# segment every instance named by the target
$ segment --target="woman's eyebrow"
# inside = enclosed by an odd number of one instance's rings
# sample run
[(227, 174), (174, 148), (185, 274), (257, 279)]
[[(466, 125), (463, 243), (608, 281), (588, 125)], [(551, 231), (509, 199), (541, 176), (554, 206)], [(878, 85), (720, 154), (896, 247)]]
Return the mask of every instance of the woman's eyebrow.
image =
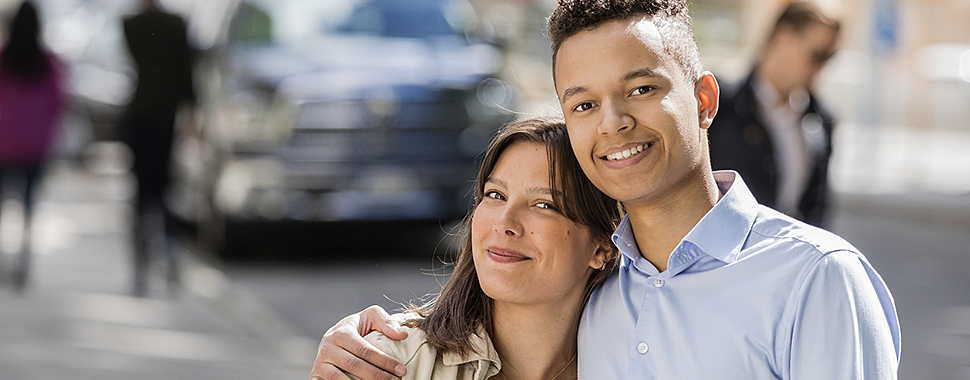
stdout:
[[(552, 188), (543, 186), (538, 186), (534, 187), (526, 188), (526, 192), (530, 194), (553, 195), (553, 194), (562, 195), (562, 191), (553, 191)], [(506, 189), (509, 187), (503, 180), (496, 178), (492, 177), (488, 177), (485, 182), (493, 184)]]
[(505, 182), (499, 179), (497, 179), (493, 177), (487, 177), (485, 183), (489, 183), (497, 185), (501, 187), (506, 188), (508, 187)]
[(562, 196), (564, 192), (560, 191), (555, 191), (548, 187), (535, 187), (528, 189), (528, 192), (534, 194), (548, 195), (551, 196), (555, 195)]

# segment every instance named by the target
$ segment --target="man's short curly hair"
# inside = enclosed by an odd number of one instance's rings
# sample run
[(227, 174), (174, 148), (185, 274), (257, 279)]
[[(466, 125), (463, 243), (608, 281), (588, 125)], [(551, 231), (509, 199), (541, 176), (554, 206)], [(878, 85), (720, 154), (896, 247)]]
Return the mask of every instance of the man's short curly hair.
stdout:
[(658, 29), (667, 55), (679, 62), (690, 83), (695, 83), (700, 77), (702, 66), (699, 50), (696, 44), (691, 27), (691, 20), (685, 0), (558, 0), (558, 5), (548, 19), (548, 33), (552, 44), (553, 66), (561, 44), (570, 37), (583, 31), (590, 30), (610, 21), (645, 15), (653, 17), (653, 22)]

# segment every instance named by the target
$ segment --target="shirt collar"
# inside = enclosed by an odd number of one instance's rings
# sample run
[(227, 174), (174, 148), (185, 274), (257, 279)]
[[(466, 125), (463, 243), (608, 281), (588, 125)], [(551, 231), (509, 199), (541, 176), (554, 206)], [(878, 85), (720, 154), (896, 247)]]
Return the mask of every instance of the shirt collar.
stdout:
[[(640, 255), (628, 214), (622, 220), (612, 235), (612, 240), (623, 256), (635, 263), (635, 261)], [(625, 259), (621, 265), (626, 263)]]
[[(688, 242), (715, 259), (728, 263), (736, 261), (744, 242), (757, 215), (757, 202), (738, 173), (734, 171), (714, 171), (714, 177), (722, 196), (712, 209), (700, 220), (681, 242), (678, 249)], [(623, 260), (623, 265), (636, 262), (640, 255), (628, 216), (625, 216), (613, 234), (612, 239), (614, 243), (628, 260)]]
[(470, 336), (469, 341), (471, 344), (471, 349), (462, 356), (456, 352), (444, 352), (442, 355), (442, 363), (447, 366), (453, 366), (476, 361), (486, 360), (490, 362), (490, 366), (486, 378), (491, 377), (498, 373), (501, 368), (501, 364), (499, 356), (485, 330), (483, 326), (479, 326), (477, 333)]
[(757, 202), (739, 174), (734, 171), (725, 170), (714, 172), (714, 178), (722, 195), (720, 200), (713, 207), (695, 226), (681, 242), (690, 242), (708, 255), (725, 263), (731, 263), (736, 261), (743, 245), (757, 216)]

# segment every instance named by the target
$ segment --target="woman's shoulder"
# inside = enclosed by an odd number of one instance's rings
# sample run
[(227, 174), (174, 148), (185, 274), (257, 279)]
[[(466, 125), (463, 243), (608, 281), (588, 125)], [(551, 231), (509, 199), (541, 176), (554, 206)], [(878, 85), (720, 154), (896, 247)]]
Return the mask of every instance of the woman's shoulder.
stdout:
[[(377, 331), (369, 333), (364, 337), (367, 341), (404, 364), (414, 360), (425, 359), (434, 360), (437, 356), (438, 352), (432, 345), (427, 343), (427, 336), (424, 331), (419, 328), (413, 327), (401, 326), (402, 329), (407, 332), (408, 336), (403, 340), (395, 340), (388, 337), (382, 333)], [(391, 316), (392, 321), (399, 323), (421, 318), (415, 314), (407, 313), (405, 314), (395, 314)]]
[[(477, 352), (464, 356), (451, 352), (439, 352), (433, 345), (429, 343), (425, 332), (419, 328), (403, 326), (401, 327), (409, 334), (405, 340), (394, 340), (379, 332), (370, 333), (364, 338), (369, 342), (390, 356), (404, 364), (407, 369), (407, 373), (401, 380), (428, 379), (467, 379), (476, 378), (475, 374), (486, 373), (489, 377), (497, 373), (500, 367), (498, 357), (486, 335), (475, 335), (472, 350)], [(399, 323), (421, 318), (414, 314), (394, 314), (391, 319)], [(482, 366), (488, 366), (487, 372), (482, 372)], [(478, 351), (484, 352), (479, 355)]]

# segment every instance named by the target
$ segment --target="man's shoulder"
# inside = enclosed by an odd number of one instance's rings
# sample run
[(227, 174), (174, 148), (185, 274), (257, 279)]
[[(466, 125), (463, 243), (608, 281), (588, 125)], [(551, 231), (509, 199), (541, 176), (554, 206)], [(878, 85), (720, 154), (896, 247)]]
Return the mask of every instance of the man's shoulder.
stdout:
[(761, 244), (774, 250), (781, 250), (791, 252), (799, 252), (820, 257), (835, 252), (845, 251), (859, 253), (858, 249), (839, 235), (821, 228), (810, 225), (765, 206), (759, 205), (758, 217), (751, 229), (751, 235), (748, 239), (755, 239), (747, 245), (752, 246)]
[(754, 97), (754, 93), (752, 85), (752, 78), (750, 74), (740, 79), (732, 82), (724, 86), (721, 95), (721, 101), (730, 104), (738, 100), (746, 101), (749, 99)]
[(145, 25), (159, 26), (159, 24), (166, 25), (184, 25), (185, 23), (184, 19), (178, 14), (157, 10), (147, 10), (124, 18), (122, 23), (126, 26)]

